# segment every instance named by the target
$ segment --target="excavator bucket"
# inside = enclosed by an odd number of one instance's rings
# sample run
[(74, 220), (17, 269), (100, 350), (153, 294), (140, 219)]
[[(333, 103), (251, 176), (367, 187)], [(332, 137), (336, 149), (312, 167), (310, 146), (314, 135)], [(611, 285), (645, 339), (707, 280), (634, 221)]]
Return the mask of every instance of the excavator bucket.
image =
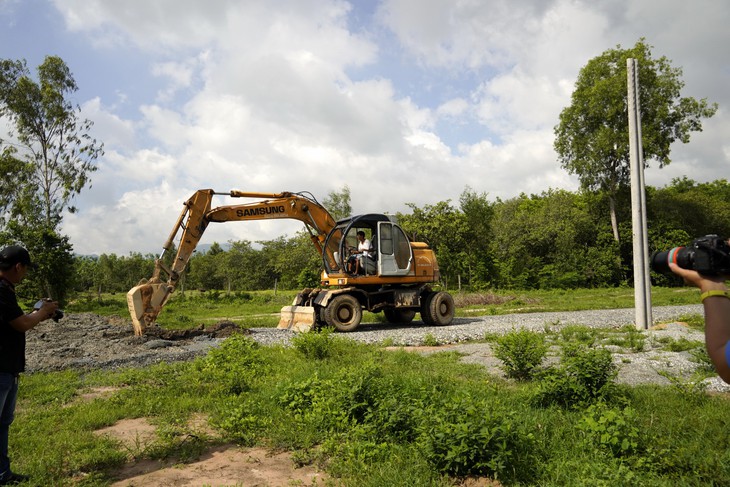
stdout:
[(282, 329), (287, 329), (298, 332), (308, 332), (313, 328), (316, 322), (316, 312), (314, 307), (308, 306), (303, 306), (294, 305), (282, 307), (280, 314), (280, 320), (277, 328)]
[(133, 324), (135, 335), (140, 336), (144, 334), (145, 328), (155, 321), (166, 301), (172, 291), (172, 287), (166, 283), (160, 282), (142, 282), (127, 293), (127, 302)]

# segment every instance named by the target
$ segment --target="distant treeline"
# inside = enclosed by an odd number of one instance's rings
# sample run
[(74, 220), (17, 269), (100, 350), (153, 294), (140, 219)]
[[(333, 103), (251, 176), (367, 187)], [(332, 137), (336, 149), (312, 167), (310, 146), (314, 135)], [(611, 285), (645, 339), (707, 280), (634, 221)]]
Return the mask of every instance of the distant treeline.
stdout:
[[(409, 204), (411, 212), (397, 215), (400, 224), (413, 239), (429, 243), (436, 251), (442, 275), (442, 284), (450, 289), (481, 290), (491, 288), (571, 288), (631, 285), (633, 281), (631, 202), (629, 192), (619, 193), (617, 200), (617, 213), (620, 238), (617, 242), (612, 233), (607, 197), (599, 193), (552, 190), (530, 195), (523, 194), (511, 199), (490, 201), (487, 194), (476, 193), (467, 187), (457, 203), (448, 200), (421, 207)], [(224, 248), (216, 242), (206, 252), (193, 255), (180, 286), (184, 289), (227, 290), (295, 289), (317, 285), (322, 262), (304, 231), (294, 236), (256, 242), (245, 241), (231, 242)], [(730, 236), (730, 184), (724, 179), (708, 183), (699, 183), (683, 177), (662, 188), (647, 187), (648, 228), (650, 252), (687, 244), (694, 238), (711, 233)], [(140, 280), (152, 276), (155, 256), (138, 254), (123, 256), (105, 254), (98, 257), (75, 257), (74, 292), (126, 292)], [(655, 284), (670, 285), (680, 283), (669, 277), (652, 275)]]

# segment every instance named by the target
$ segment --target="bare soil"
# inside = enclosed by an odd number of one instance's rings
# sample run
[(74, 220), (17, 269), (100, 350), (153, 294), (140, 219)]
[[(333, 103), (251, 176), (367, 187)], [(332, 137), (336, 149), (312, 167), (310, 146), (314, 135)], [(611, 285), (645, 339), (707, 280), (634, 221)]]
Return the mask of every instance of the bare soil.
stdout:
[[(112, 487), (151, 486), (199, 487), (204, 485), (215, 486), (259, 487), (268, 486), (312, 486), (321, 485), (326, 475), (311, 466), (296, 468), (289, 454), (285, 452), (275, 453), (259, 448), (243, 449), (231, 444), (223, 444), (210, 449), (193, 462), (182, 465), (174, 461), (134, 460), (138, 455), (154, 445), (157, 438), (155, 427), (144, 418), (124, 419), (107, 428), (97, 431), (97, 434), (107, 436), (121, 442), (129, 452), (130, 461), (121, 469), (115, 473), (116, 481), (111, 484)], [(200, 417), (201, 424), (205, 429), (205, 419)]]

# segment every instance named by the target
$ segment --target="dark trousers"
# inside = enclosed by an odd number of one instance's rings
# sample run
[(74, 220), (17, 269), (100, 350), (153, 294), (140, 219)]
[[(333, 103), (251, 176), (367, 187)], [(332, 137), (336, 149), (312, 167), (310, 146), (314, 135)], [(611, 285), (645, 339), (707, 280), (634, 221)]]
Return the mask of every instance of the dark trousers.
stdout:
[(8, 373), (0, 373), (0, 480), (10, 472), (10, 463), (8, 453), (8, 447), (9, 427), (13, 421), (18, 389), (18, 376)]

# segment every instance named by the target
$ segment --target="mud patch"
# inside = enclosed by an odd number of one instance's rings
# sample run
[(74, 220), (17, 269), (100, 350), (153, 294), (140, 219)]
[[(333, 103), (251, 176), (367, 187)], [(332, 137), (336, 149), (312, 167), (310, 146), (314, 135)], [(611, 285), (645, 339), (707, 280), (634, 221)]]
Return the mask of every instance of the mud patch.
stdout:
[(249, 334), (250, 331), (226, 320), (207, 326), (201, 325), (193, 329), (179, 330), (167, 330), (157, 327), (149, 327), (144, 336), (134, 336), (131, 321), (116, 317), (104, 317), (89, 313), (68, 314), (57, 323), (50, 320), (43, 322), (27, 335), (27, 372), (48, 371), (67, 369), (114, 369), (124, 367), (142, 367), (158, 363), (190, 360), (203, 355), (235, 332)]
[(188, 340), (195, 337), (204, 336), (212, 338), (225, 338), (230, 336), (235, 333), (241, 333), (250, 334), (250, 331), (243, 329), (234, 323), (229, 321), (223, 321), (209, 326), (200, 325), (194, 329), (176, 330), (166, 330), (157, 326), (146, 328), (144, 335), (147, 337), (166, 340)]

